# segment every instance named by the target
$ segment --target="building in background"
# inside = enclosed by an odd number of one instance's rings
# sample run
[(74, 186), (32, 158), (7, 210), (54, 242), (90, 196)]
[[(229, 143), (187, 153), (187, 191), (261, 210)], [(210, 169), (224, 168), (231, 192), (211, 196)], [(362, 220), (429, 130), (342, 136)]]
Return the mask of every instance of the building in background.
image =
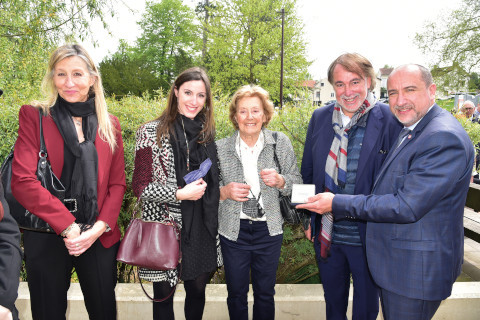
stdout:
[(388, 97), (387, 92), (387, 81), (388, 77), (393, 70), (395, 68), (380, 68), (377, 74), (377, 79), (379, 80), (377, 84), (377, 88), (379, 85), (379, 89), (374, 90), (378, 92), (378, 95), (375, 96), (380, 99), (385, 99)]

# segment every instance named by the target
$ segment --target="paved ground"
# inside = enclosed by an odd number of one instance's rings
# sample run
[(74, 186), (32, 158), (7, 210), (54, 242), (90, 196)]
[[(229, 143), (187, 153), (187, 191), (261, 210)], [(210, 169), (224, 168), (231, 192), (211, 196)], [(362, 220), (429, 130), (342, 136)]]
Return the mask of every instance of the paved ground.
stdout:
[(462, 274), (457, 281), (480, 281), (480, 244), (466, 237), (465, 236), (464, 247), (464, 261), (463, 270)]

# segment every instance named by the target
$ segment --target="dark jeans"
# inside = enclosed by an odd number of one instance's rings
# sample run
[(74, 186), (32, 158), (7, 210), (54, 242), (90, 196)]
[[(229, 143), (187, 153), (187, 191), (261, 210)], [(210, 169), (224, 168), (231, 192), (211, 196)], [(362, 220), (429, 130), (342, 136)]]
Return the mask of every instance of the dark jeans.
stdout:
[(251, 275), (252, 286), (254, 295), (253, 320), (263, 320), (274, 319), (275, 315), (274, 289), (276, 280), (276, 274), (283, 237), (283, 235), (270, 236), (268, 230), (266, 222), (253, 221), (241, 219), (240, 229), (237, 241), (232, 241), (220, 235), (222, 253), (223, 257), (228, 294), (227, 303), (231, 320), (248, 320), (248, 307), (247, 296), (249, 289), (249, 280)]

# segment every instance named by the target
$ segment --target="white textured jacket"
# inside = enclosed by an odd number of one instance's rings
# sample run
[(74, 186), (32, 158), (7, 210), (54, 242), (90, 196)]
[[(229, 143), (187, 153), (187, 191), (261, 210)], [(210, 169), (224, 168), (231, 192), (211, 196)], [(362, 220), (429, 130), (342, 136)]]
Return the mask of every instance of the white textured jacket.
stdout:
[[(280, 212), (279, 195), (290, 195), (294, 183), (300, 184), (303, 183), (297, 164), (296, 157), (291, 143), (289, 139), (285, 134), (278, 132), (276, 145), (271, 131), (264, 128), (262, 130), (264, 134), (264, 147), (259, 156), (257, 166), (259, 174), (262, 169), (270, 168), (274, 168), (282, 175), (285, 180), (285, 184), (284, 189), (279, 189), (266, 186), (260, 179), (260, 186), (264, 208), (267, 219), (267, 224), (270, 236), (274, 236), (282, 233), (283, 218)], [(232, 136), (216, 141), (220, 173), (220, 187), (224, 186), (231, 182), (244, 183), (243, 167), (235, 147), (236, 140), (239, 133), (236, 131)], [(240, 212), (242, 203), (229, 199), (220, 201), (219, 210), (219, 234), (232, 241), (236, 241), (238, 237), (240, 226)], [(274, 158), (274, 147), (282, 170), (277, 167)]]

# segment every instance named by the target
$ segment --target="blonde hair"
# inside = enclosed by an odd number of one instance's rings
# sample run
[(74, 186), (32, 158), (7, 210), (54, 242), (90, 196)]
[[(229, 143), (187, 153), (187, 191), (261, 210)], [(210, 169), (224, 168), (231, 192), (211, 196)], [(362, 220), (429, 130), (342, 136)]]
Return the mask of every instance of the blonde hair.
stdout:
[(69, 44), (58, 47), (53, 53), (50, 58), (46, 73), (42, 82), (42, 90), (47, 99), (43, 101), (33, 101), (32, 105), (42, 109), (45, 114), (50, 114), (50, 108), (54, 106), (58, 97), (58, 92), (53, 80), (56, 64), (66, 58), (76, 56), (82, 59), (86, 64), (89, 73), (91, 77), (95, 77), (95, 81), (93, 85), (89, 90), (89, 94), (95, 94), (95, 106), (98, 123), (99, 136), (109, 144), (110, 148), (113, 152), (117, 146), (115, 134), (116, 134), (116, 129), (113, 124), (107, 109), (102, 82), (99, 72), (88, 52), (81, 46), (77, 44)]
[(238, 131), (239, 127), (235, 117), (238, 107), (238, 102), (242, 99), (246, 97), (257, 97), (261, 100), (264, 114), (266, 118), (265, 123), (261, 126), (267, 126), (271, 119), (274, 113), (274, 107), (273, 103), (270, 99), (269, 93), (266, 90), (259, 86), (250, 84), (251, 85), (245, 85), (239, 88), (235, 93), (232, 98), (229, 109), (229, 118), (232, 123)]

